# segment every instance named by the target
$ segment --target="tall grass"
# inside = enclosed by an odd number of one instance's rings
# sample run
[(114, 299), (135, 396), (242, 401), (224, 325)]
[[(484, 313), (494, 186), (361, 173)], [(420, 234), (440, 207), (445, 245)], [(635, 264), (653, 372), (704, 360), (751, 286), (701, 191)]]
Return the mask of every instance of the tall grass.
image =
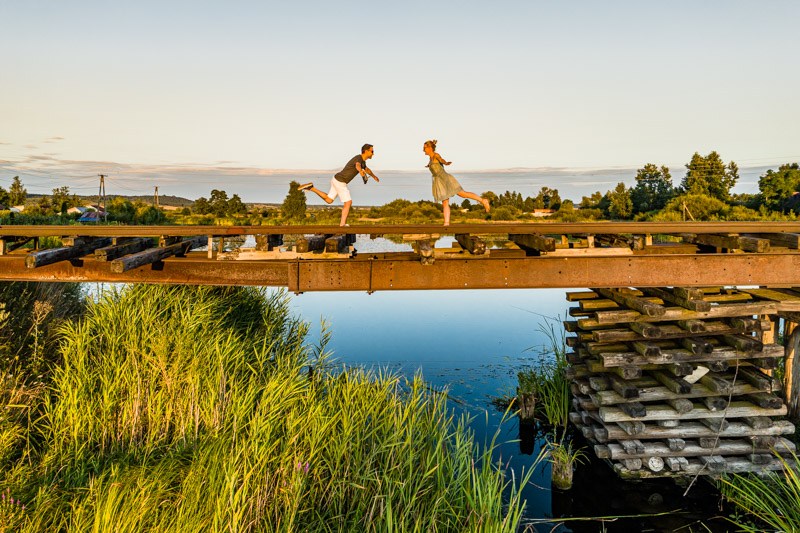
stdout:
[[(19, 531), (105, 532), (408, 531), (516, 531), (523, 508), (516, 480), (507, 480), (502, 469), (492, 461), (492, 445), (477, 451), (465, 419), (454, 419), (443, 394), (432, 393), (420, 378), (405, 380), (395, 375), (334, 368), (326, 359), (324, 346), (306, 347), (307, 325), (290, 316), (285, 295), (252, 289), (134, 287), (109, 293), (89, 308), (84, 319), (61, 326), (63, 364), (53, 371), (51, 386), (30, 409), (25, 434), (9, 434), (19, 451), (4, 462), (0, 478), (27, 506)], [(9, 432), (20, 424), (9, 420)]]
[(548, 339), (549, 345), (540, 355), (534, 365), (523, 370), (518, 373), (519, 388), (521, 392), (533, 392), (536, 399), (536, 412), (538, 417), (553, 426), (566, 426), (568, 421), (568, 415), (570, 408), (570, 382), (565, 376), (564, 372), (568, 365), (566, 358), (566, 343), (564, 331), (554, 319), (547, 319), (544, 323), (540, 324), (539, 329)]
[[(749, 475), (735, 475), (719, 480), (718, 485), (722, 493), (740, 509), (748, 513), (777, 531), (795, 532), (800, 530), (800, 477), (798, 473), (798, 457), (793, 453), (790, 459), (778, 455), (783, 465), (782, 471), (769, 473), (765, 478)], [(744, 531), (756, 532), (763, 531), (762, 527), (737, 518), (729, 519)]]

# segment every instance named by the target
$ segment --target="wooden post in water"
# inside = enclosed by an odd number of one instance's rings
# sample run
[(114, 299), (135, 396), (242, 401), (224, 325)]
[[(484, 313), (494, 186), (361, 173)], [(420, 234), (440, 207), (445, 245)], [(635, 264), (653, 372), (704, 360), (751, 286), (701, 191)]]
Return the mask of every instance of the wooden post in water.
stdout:
[(785, 374), (784, 393), (788, 411), (787, 415), (790, 420), (796, 419), (800, 412), (799, 404), (800, 400), (800, 366), (795, 356), (800, 348), (800, 330), (797, 323), (785, 319), (784, 333), (785, 347)]
[(517, 387), (517, 400), (519, 408), (519, 413), (520, 423), (533, 423), (535, 418), (535, 408), (536, 400), (534, 392), (523, 392)]

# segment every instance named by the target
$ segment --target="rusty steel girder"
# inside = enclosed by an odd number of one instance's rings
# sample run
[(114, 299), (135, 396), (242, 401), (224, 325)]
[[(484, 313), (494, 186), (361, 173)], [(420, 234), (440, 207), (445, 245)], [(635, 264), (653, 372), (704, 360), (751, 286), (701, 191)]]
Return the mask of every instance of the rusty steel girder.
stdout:
[(424, 265), (408, 254), (385, 254), (379, 258), (360, 256), (348, 259), (275, 260), (253, 261), (222, 261), (206, 259), (204, 251), (171, 258), (123, 273), (112, 273), (108, 262), (96, 261), (90, 257), (57, 263), (38, 268), (25, 268), (23, 254), (0, 256), (0, 280), (15, 281), (104, 282), (270, 286), (286, 287), (294, 292), (325, 291), (349, 291), (530, 288), (567, 288), (598, 287), (743, 285), (800, 286), (800, 254), (724, 254), (533, 257), (436, 259), (432, 265)]
[(800, 223), (796, 222), (592, 222), (570, 223), (540, 222), (490, 222), (486, 223), (454, 224), (447, 226), (436, 224), (359, 225), (351, 227), (344, 227), (328, 225), (298, 226), (192, 226), (187, 225), (161, 226), (45, 225), (30, 226), (14, 225), (0, 226), (0, 236), (15, 237), (68, 236), (72, 235), (121, 237), (126, 236), (144, 237), (159, 236), (221, 236), (275, 234), (333, 234), (337, 233), (358, 234), (523, 234), (616, 234), (741, 233), (800, 233)]

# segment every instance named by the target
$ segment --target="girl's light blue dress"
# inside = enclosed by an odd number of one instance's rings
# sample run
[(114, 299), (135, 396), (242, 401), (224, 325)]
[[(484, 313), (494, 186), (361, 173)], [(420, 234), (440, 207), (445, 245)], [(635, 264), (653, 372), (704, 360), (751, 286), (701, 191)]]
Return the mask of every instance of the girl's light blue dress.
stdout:
[(442, 164), (436, 160), (429, 163), (429, 168), (432, 174), (432, 189), (434, 198), (436, 202), (441, 202), (454, 196), (463, 190), (458, 181), (451, 175), (445, 171)]

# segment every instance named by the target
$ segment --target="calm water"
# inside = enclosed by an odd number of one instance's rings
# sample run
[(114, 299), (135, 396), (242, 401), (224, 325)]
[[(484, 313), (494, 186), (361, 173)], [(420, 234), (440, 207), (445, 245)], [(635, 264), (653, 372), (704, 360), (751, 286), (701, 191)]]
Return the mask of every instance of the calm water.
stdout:
[[(447, 388), (451, 396), (460, 403), (450, 402), (456, 412), (465, 412), (474, 418), (471, 425), (481, 443), (499, 431), (499, 457), (515, 471), (518, 479), (522, 470), (531, 467), (543, 443), (543, 437), (531, 428), (520, 428), (515, 417), (501, 424), (503, 415), (490, 405), (491, 399), (513, 390), (516, 385), (516, 372), (524, 366), (538, 363), (549, 342), (540, 328), (550, 318), (561, 322), (568, 307), (563, 290), (484, 290), (440, 291), (307, 293), (292, 297), (291, 308), (312, 325), (312, 340), (318, 340), (323, 319), (333, 334), (328, 348), (342, 364), (394, 370), (408, 376), (418, 372), (436, 388)], [(707, 531), (701, 521), (714, 531), (726, 531), (724, 522), (709, 519), (719, 514), (718, 497), (707, 483), (700, 480), (685, 499), (682, 490), (669, 480), (631, 483), (619, 481), (605, 462), (596, 460), (576, 470), (573, 490), (565, 493), (550, 490), (550, 467), (541, 465), (523, 493), (527, 501), (526, 518), (531, 520), (556, 518), (553, 522), (531, 524), (533, 531), (551, 531), (559, 518), (613, 516), (667, 513), (659, 517), (626, 519), (602, 524), (598, 521), (567, 522), (556, 531), (626, 531), (671, 531), (679, 527), (684, 531)], [(402, 244), (383, 243), (360, 236), (355, 249), (363, 253), (377, 247), (403, 248)], [(582, 438), (577, 440), (579, 445), (588, 445)]]

